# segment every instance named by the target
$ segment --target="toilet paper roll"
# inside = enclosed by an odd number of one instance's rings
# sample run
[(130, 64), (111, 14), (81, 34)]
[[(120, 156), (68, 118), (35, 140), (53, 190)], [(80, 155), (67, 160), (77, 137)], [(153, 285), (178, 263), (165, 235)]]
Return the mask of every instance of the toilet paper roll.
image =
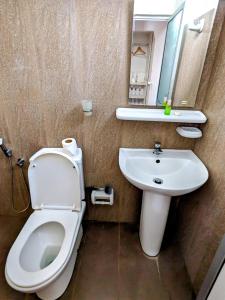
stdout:
[(62, 141), (62, 145), (65, 150), (67, 150), (70, 154), (75, 155), (76, 155), (77, 151), (77, 144), (75, 139), (73, 138), (67, 138), (63, 140)]

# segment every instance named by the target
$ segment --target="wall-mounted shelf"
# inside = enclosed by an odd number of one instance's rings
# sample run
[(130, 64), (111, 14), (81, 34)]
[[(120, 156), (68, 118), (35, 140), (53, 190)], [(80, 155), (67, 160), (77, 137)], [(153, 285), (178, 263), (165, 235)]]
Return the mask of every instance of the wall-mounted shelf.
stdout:
[(207, 120), (206, 116), (200, 111), (192, 110), (178, 110), (172, 109), (171, 114), (172, 115), (166, 116), (168, 115), (164, 115), (164, 110), (162, 109), (153, 109), (125, 108), (117, 108), (116, 113), (117, 120), (118, 119), (123, 120), (144, 121), (168, 122), (185, 123), (205, 123)]
[(143, 101), (145, 97), (143, 96), (129, 96), (129, 99), (143, 99)]
[(139, 105), (143, 107), (144, 104), (145, 106), (145, 99), (143, 98), (139, 99), (135, 98), (129, 98), (128, 101), (129, 104), (132, 105)]

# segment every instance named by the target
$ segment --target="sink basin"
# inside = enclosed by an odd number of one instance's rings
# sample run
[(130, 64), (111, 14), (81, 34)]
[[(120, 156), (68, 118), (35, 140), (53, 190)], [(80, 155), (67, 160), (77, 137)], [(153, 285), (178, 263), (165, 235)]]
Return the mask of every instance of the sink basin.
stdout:
[(200, 159), (190, 150), (165, 150), (159, 155), (154, 154), (152, 149), (138, 149), (120, 148), (119, 155), (119, 164), (121, 171), (128, 181), (135, 186), (143, 190), (142, 203), (142, 207), (140, 223), (140, 239), (143, 251), (150, 256), (155, 256), (159, 253), (167, 220), (171, 197), (185, 194), (196, 190), (206, 182), (208, 178), (208, 171)]
[(208, 178), (208, 172), (206, 168), (199, 158), (190, 150), (165, 150), (158, 156), (153, 153), (153, 149), (132, 149), (120, 148), (119, 161), (120, 168), (123, 174), (131, 184), (143, 190), (151, 190), (165, 195), (174, 196), (182, 195), (196, 190), (206, 182)]

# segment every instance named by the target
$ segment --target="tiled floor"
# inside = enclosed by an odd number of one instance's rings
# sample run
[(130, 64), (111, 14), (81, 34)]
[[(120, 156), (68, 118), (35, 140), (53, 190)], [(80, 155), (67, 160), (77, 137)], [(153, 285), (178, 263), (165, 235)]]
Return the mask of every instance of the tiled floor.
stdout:
[[(65, 300), (173, 300), (189, 300), (193, 299), (189, 281), (181, 258), (177, 252), (177, 247), (171, 245), (167, 250), (162, 250), (159, 257), (151, 259), (145, 256), (142, 251), (139, 243), (137, 227), (132, 225), (125, 224), (103, 223), (87, 223), (84, 227), (85, 231), (72, 279), (65, 293), (60, 299)], [(34, 294), (26, 295), (17, 292), (11, 289), (6, 283), (4, 277), (4, 265), (6, 256), (10, 246), (19, 231), (24, 220), (18, 220), (18, 218), (0, 217), (0, 245), (1, 257), (0, 290), (0, 300), (29, 300), (38, 299)], [(15, 226), (16, 230), (12, 230)]]

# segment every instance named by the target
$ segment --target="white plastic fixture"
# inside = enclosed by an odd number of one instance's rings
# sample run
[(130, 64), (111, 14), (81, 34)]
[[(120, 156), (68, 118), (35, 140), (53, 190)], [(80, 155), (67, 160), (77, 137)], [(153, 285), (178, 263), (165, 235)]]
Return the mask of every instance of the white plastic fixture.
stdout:
[(155, 256), (159, 253), (164, 233), (171, 199), (171, 197), (185, 194), (194, 191), (203, 185), (208, 180), (208, 172), (206, 168), (199, 158), (190, 150), (165, 150), (159, 155), (153, 154), (153, 149), (136, 149), (120, 148), (119, 155), (119, 165), (123, 174), (129, 182), (143, 191), (142, 204), (142, 208), (140, 224), (140, 239), (143, 250), (148, 256)]
[(188, 26), (188, 29), (192, 31), (194, 31), (198, 33), (201, 33), (203, 31), (205, 20), (203, 19), (200, 20), (191, 22)]
[(140, 121), (174, 122), (183, 123), (205, 123), (207, 120), (206, 116), (200, 111), (192, 110), (174, 110), (173, 108), (170, 115), (164, 115), (164, 110), (162, 109), (153, 109), (125, 108), (117, 108), (116, 111), (116, 117), (121, 120)]
[(83, 110), (85, 116), (92, 116), (93, 101), (90, 99), (86, 99), (81, 101)]
[(30, 164), (28, 170), (28, 176), (30, 188), (32, 207), (34, 209), (40, 209), (44, 208), (53, 209), (61, 209), (80, 210), (81, 206), (80, 183), (80, 172), (77, 163), (68, 154), (55, 150), (47, 151), (42, 149), (30, 158)]
[(113, 205), (114, 195), (114, 191), (112, 188), (112, 192), (109, 194), (107, 194), (104, 189), (94, 190), (92, 191), (91, 196), (91, 200), (92, 204), (97, 205), (95, 204), (104, 205)]
[(63, 294), (67, 287), (71, 278), (76, 259), (77, 253), (83, 233), (81, 223), (85, 209), (85, 202), (81, 201), (84, 197), (84, 186), (82, 160), (82, 151), (78, 147), (76, 155), (69, 154), (68, 151), (62, 148), (44, 148), (39, 151), (30, 158), (30, 164), (28, 172), (32, 206), (34, 211), (28, 219), (9, 252), (6, 263), (5, 270), (5, 276), (9, 285), (16, 290), (26, 293), (36, 293), (40, 299), (57, 299)]
[(176, 130), (179, 135), (186, 138), (196, 139), (197, 138), (201, 138), (202, 136), (202, 132), (199, 128), (193, 127), (187, 127), (183, 126), (181, 127), (177, 127)]
[(62, 295), (70, 281), (75, 263), (78, 250), (82, 236), (82, 227), (81, 223), (85, 207), (85, 203), (83, 200), (81, 212), (53, 210), (45, 210), (33, 212), (25, 224), (9, 252), (6, 263), (5, 274), (8, 284), (13, 288), (24, 293), (36, 293), (42, 299), (56, 299)]

